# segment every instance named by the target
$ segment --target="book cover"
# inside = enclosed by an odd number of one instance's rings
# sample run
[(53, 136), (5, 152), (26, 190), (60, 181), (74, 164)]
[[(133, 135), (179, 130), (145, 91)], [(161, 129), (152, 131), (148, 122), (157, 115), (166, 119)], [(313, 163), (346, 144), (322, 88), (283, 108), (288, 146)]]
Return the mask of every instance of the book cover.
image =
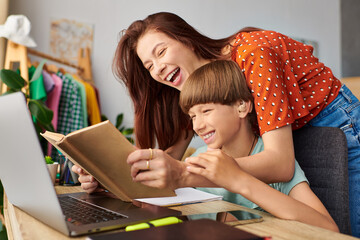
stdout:
[(61, 134), (47, 131), (41, 134), (47, 140), (71, 161), (81, 167), (95, 178), (101, 184), (108, 190), (124, 201), (130, 202), (134, 199), (139, 198), (164, 197), (175, 196), (175, 191), (168, 189), (161, 189), (149, 187), (133, 181), (130, 172), (130, 167), (127, 163), (127, 158), (130, 153), (135, 150), (135, 146), (132, 145), (109, 120), (103, 122), (72, 132), (65, 136)]

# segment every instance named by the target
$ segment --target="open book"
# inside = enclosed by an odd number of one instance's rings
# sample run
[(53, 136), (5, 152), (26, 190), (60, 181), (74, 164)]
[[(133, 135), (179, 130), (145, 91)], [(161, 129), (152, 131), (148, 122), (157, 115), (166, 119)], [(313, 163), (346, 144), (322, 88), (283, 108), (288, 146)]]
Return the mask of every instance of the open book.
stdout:
[(130, 167), (127, 163), (127, 156), (136, 149), (120, 132), (109, 120), (72, 132), (65, 136), (61, 134), (47, 131), (41, 134), (47, 140), (71, 161), (81, 167), (95, 178), (99, 183), (122, 200), (129, 202), (137, 198), (166, 197), (175, 196), (175, 192), (169, 189), (159, 189), (146, 186), (140, 183), (134, 182), (130, 174)]

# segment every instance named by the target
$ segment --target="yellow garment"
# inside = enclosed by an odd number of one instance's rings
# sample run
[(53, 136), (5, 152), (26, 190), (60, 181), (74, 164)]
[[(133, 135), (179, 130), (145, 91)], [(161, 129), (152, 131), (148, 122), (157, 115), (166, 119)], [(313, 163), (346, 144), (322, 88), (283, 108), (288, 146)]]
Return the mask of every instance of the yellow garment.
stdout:
[(100, 110), (98, 103), (95, 90), (94, 89), (92, 85), (83, 80), (78, 76), (74, 74), (73, 77), (76, 80), (82, 83), (85, 87), (86, 96), (87, 106), (87, 110), (89, 122), (89, 125), (93, 125), (101, 122), (101, 114), (99, 108)]

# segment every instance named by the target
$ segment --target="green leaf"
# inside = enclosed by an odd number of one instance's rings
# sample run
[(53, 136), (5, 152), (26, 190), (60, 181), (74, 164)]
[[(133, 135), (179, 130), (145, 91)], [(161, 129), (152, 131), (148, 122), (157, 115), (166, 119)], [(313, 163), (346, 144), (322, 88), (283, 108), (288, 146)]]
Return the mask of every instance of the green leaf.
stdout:
[(45, 156), (46, 165), (47, 164), (52, 164), (55, 162), (51, 159), (53, 158), (49, 156)]
[(123, 113), (120, 114), (119, 113), (116, 119), (116, 126), (115, 124), (116, 128), (120, 129), (119, 128), (121, 125), (123, 121)]
[(127, 135), (131, 135), (133, 133), (133, 129), (129, 128), (124, 130), (123, 129), (122, 134), (126, 136)]
[(36, 132), (40, 140), (42, 137), (40, 134), (43, 130), (43, 128), (39, 122), (33, 122), (34, 126), (35, 126)]
[(11, 70), (5, 69), (1, 69), (0, 72), (0, 79), (10, 88), (16, 90), (20, 90), (26, 85), (26, 81), (17, 73)]
[(135, 143), (133, 138), (130, 137), (126, 137), (129, 142), (133, 144)]
[(34, 81), (38, 79), (42, 73), (43, 66), (46, 62), (46, 60), (42, 60), (40, 64), (37, 67), (30, 81), (30, 82)]
[(103, 114), (101, 116), (101, 121), (105, 121), (108, 120), (107, 116)]
[(38, 100), (31, 99), (28, 104), (30, 112), (36, 119), (38, 121), (43, 125), (46, 125), (51, 124), (51, 121), (53, 117), (53, 111), (47, 107), (45, 105), (42, 101)]
[(35, 123), (38, 125), (40, 130), (38, 131), (39, 133), (43, 131), (41, 130), (46, 130), (48, 131), (55, 132), (55, 130), (52, 124), (53, 123), (48, 124), (44, 124), (46, 125), (40, 123), (40, 122)]

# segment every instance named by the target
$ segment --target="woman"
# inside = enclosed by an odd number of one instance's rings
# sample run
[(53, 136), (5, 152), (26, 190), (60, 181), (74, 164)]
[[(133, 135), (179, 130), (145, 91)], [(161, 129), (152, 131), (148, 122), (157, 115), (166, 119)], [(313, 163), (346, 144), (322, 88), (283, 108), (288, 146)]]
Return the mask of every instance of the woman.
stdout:
[[(264, 142), (264, 151), (255, 155), (235, 159), (240, 167), (257, 178), (267, 183), (287, 181), (292, 178), (294, 170), (294, 151), (292, 137), (292, 131), (305, 125), (338, 127), (344, 130), (347, 137), (349, 149), (349, 176), (351, 225), (354, 236), (360, 236), (360, 219), (360, 191), (358, 185), (360, 181), (360, 145), (357, 137), (360, 126), (359, 102), (345, 86), (332, 74), (331, 70), (312, 55), (313, 48), (303, 44), (276, 32), (251, 28), (243, 29), (231, 36), (217, 40), (211, 39), (198, 32), (177, 15), (169, 13), (156, 13), (143, 20), (135, 21), (125, 32), (118, 45), (113, 66), (116, 74), (126, 86), (134, 103), (135, 115), (135, 131), (138, 148), (153, 148), (157, 143), (160, 149), (155, 149), (150, 166), (150, 171), (146, 171), (150, 155), (149, 150), (138, 150), (128, 157), (134, 180), (153, 187), (208, 186), (212, 185), (207, 179), (193, 176), (186, 171), (186, 164), (175, 160), (181, 157), (193, 136), (189, 120), (178, 106), (179, 91), (189, 75), (196, 69), (209, 62), (218, 59), (230, 59), (237, 62), (244, 74), (252, 93), (259, 126), (259, 132)], [(83, 188), (90, 192), (96, 190), (97, 184), (91, 176), (81, 175), (80, 180)], [(74, 171), (82, 171), (75, 167)]]

